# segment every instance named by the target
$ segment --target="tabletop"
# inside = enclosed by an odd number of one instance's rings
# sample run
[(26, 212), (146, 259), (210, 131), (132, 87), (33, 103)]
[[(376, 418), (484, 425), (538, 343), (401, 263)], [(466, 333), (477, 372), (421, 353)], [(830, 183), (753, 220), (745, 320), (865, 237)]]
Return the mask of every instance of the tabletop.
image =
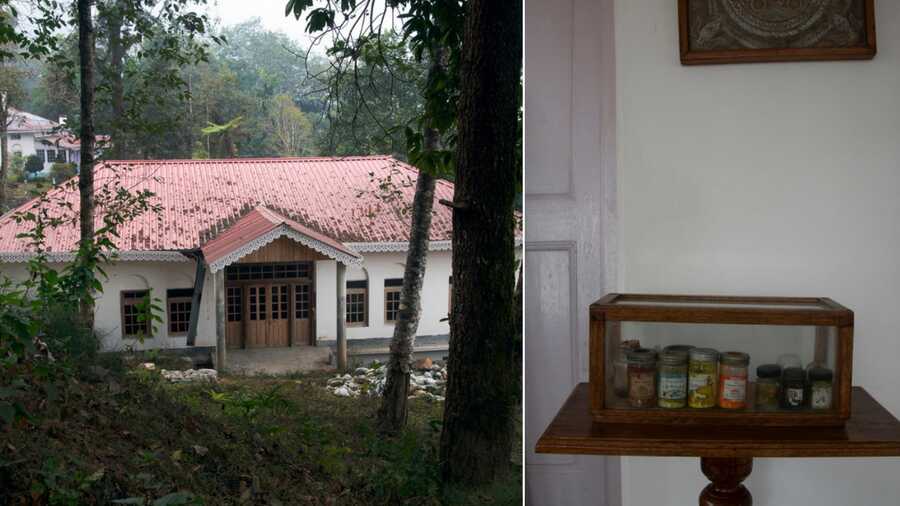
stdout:
[(753, 457), (871, 457), (900, 456), (900, 422), (861, 387), (852, 388), (852, 416), (844, 427), (757, 427), (717, 426), (713, 428), (691, 425), (606, 424), (594, 422), (590, 410), (589, 383), (582, 383), (577, 385), (536, 445), (537, 453), (651, 456), (715, 457), (724, 458)]

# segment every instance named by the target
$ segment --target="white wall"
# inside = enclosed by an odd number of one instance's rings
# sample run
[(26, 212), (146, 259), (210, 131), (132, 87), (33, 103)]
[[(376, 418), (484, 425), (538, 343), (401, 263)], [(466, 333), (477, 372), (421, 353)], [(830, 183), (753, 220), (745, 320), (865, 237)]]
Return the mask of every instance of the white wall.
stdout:
[[(616, 2), (617, 139), (622, 253), (621, 271), (625, 291), (830, 296), (857, 312), (853, 383), (863, 386), (896, 415), (900, 415), (900, 390), (896, 389), (900, 318), (895, 302), (900, 298), (900, 81), (900, 2), (876, 1), (879, 55), (869, 62), (835, 62), (684, 67), (679, 65), (676, 2), (665, 0), (632, 0)], [(900, 459), (757, 459), (749, 483), (756, 504), (893, 505), (900, 503)], [(697, 459), (623, 458), (623, 503), (628, 506), (693, 504), (704, 484)]]
[[(361, 268), (347, 268), (346, 281), (365, 279), (369, 279), (369, 325), (362, 327), (347, 327), (347, 339), (373, 338), (390, 338), (393, 334), (394, 324), (384, 322), (384, 279), (402, 278), (406, 255), (405, 251), (393, 253), (363, 253), (364, 262)], [(429, 251), (422, 295), (422, 311), (417, 334), (421, 336), (449, 334), (449, 323), (439, 321), (447, 317), (449, 304), (449, 277), (451, 273), (451, 251)], [(336, 269), (334, 261), (318, 261), (316, 265), (316, 299), (317, 335), (320, 340), (334, 340), (336, 335), (336, 287), (334, 279)]]
[[(186, 336), (168, 337), (168, 315), (166, 310), (156, 336), (142, 342), (121, 339), (120, 292), (124, 290), (141, 290), (152, 288), (154, 298), (159, 298), (164, 309), (167, 289), (192, 288), (196, 268), (194, 262), (120, 262), (105, 268), (109, 278), (104, 284), (104, 291), (96, 301), (95, 328), (103, 338), (103, 349), (116, 350), (131, 347), (138, 349), (186, 347)], [(363, 267), (369, 275), (369, 325), (364, 327), (348, 327), (347, 332), (348, 339), (392, 337), (394, 324), (384, 322), (384, 278), (402, 278), (405, 253), (367, 253)], [(449, 323), (440, 321), (447, 317), (449, 302), (449, 278), (451, 271), (451, 253), (447, 251), (431, 251), (429, 255), (422, 295), (423, 310), (417, 335), (449, 335)], [(319, 340), (334, 340), (336, 335), (336, 263), (332, 261), (317, 261), (315, 265), (317, 333)], [(214, 276), (207, 272), (205, 282), (196, 342), (196, 346), (215, 346), (215, 295)], [(4, 276), (20, 281), (27, 278), (26, 263), (8, 264), (0, 263), (0, 280)], [(362, 269), (348, 269), (347, 280), (363, 279)]]
[[(196, 266), (193, 262), (119, 262), (103, 268), (110, 278), (104, 282), (104, 292), (97, 298), (95, 312), (95, 329), (101, 337), (103, 350), (120, 350), (130, 347), (137, 349), (166, 348), (181, 348), (186, 346), (186, 336), (168, 337), (168, 312), (166, 308), (166, 290), (171, 289), (193, 289)], [(143, 290), (152, 288), (152, 297), (159, 299), (160, 306), (164, 309), (161, 322), (157, 323), (157, 332), (153, 337), (145, 339), (143, 343), (132, 339), (122, 339), (121, 326), (120, 292), (127, 290)], [(213, 277), (207, 272), (204, 285), (195, 346), (215, 346), (215, 302)], [(0, 264), (0, 274), (22, 281), (27, 276), (25, 263)], [(53, 268), (62, 269), (59, 264)]]

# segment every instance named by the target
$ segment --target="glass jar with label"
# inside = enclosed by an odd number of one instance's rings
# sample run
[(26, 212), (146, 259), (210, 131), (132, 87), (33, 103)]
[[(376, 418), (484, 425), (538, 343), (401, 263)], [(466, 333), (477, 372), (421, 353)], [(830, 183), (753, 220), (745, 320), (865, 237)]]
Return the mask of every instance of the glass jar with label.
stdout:
[(658, 374), (659, 378), (658, 393), (658, 406), (662, 408), (685, 408), (687, 403), (687, 391), (688, 355), (683, 351), (663, 351), (659, 357)]
[(740, 352), (725, 352), (720, 355), (718, 403), (719, 407), (726, 409), (745, 409), (746, 403), (748, 370), (750, 359), (748, 354)]
[(790, 367), (783, 370), (782, 381), (782, 408), (790, 410), (799, 410), (803, 408), (805, 400), (805, 390), (804, 371), (799, 367)]
[(718, 351), (708, 348), (694, 348), (689, 353), (688, 401), (688, 405), (692, 408), (711, 408), (716, 406), (716, 392)]
[(756, 408), (759, 410), (768, 411), (777, 410), (779, 403), (779, 399), (780, 381), (782, 373), (781, 367), (776, 364), (764, 364), (757, 367), (757, 379), (755, 387), (756, 396), (755, 401)]
[(810, 408), (814, 410), (826, 410), (831, 409), (832, 405), (833, 379), (833, 374), (830, 369), (822, 367), (814, 367), (808, 372), (809, 386), (809, 400)]
[(615, 394), (620, 397), (628, 398), (628, 381), (627, 368), (628, 366), (627, 355), (629, 351), (640, 348), (640, 344), (638, 340), (627, 340), (620, 343), (617, 356), (613, 363), (613, 382)]
[(655, 351), (643, 348), (628, 351), (628, 397), (631, 407), (650, 407), (656, 405), (656, 383), (657, 359)]

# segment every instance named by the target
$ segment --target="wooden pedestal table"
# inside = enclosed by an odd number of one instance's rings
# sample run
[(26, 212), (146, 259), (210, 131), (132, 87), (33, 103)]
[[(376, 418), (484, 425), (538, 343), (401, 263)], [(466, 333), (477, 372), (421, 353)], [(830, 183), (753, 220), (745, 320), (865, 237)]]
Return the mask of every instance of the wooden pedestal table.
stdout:
[(684, 425), (607, 424), (594, 422), (590, 412), (589, 385), (583, 382), (577, 386), (536, 445), (537, 453), (633, 456), (660, 456), (701, 457), (701, 471), (712, 481), (701, 493), (699, 504), (703, 506), (752, 505), (751, 493), (741, 483), (752, 473), (752, 458), (817, 457), (879, 457), (900, 456), (900, 422), (860, 387), (853, 387), (851, 417), (844, 428), (791, 428), (718, 426), (713, 428)]

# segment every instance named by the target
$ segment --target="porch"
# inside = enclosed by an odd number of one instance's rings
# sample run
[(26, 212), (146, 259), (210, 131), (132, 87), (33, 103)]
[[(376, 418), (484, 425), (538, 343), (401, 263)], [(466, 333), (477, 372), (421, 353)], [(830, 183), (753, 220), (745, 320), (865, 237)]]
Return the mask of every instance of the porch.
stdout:
[(331, 350), (327, 347), (321, 346), (298, 345), (291, 347), (250, 348), (244, 349), (228, 349), (226, 371), (230, 373), (246, 375), (255, 375), (264, 374), (279, 375), (297, 372), (305, 372), (329, 369), (333, 368), (330, 363)]

